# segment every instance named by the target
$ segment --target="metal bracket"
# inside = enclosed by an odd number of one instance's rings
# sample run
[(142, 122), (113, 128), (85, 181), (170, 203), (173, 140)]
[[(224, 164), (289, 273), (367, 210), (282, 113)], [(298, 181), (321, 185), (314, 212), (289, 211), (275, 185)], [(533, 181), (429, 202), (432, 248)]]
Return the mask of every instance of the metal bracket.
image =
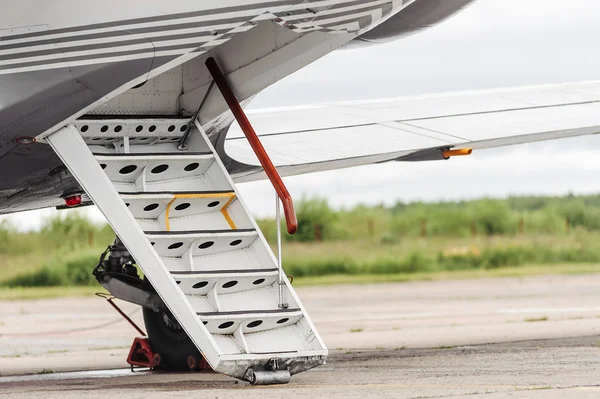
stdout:
[(146, 337), (146, 334), (130, 319), (113, 301), (114, 297), (105, 293), (101, 293), (99, 292), (94, 294), (97, 296), (106, 299), (109, 304), (127, 321), (131, 324), (130, 325), (136, 329), (138, 333), (144, 337)]
[(187, 146), (186, 143), (191, 132), (191, 130), (195, 122), (196, 121), (203, 106), (207, 100), (211, 92), (214, 85), (214, 80), (211, 81), (204, 97), (189, 123), (188, 124), (187, 129), (184, 134), (180, 140), (178, 144), (178, 150), (187, 150)]
[(243, 377), (253, 385), (263, 385), (280, 384), (284, 384), (289, 382), (291, 377), (290, 373), (288, 369), (282, 370), (256, 370), (256, 371), (251, 368), (249, 368)]
[(277, 283), (278, 285), (278, 292), (279, 298), (278, 307), (282, 309), (286, 309), (290, 306), (285, 300), (283, 288), (285, 286), (283, 270), (282, 265), (282, 251), (281, 228), (280, 217), (281, 217), (279, 196), (276, 193), (276, 213), (277, 235), (277, 245), (278, 255), (277, 253), (278, 279)]
[(165, 306), (157, 294), (150, 292), (144, 290), (128, 284), (116, 278), (108, 276), (104, 276), (101, 283), (104, 288), (110, 292), (113, 297), (157, 311), (158, 310), (166, 310)]

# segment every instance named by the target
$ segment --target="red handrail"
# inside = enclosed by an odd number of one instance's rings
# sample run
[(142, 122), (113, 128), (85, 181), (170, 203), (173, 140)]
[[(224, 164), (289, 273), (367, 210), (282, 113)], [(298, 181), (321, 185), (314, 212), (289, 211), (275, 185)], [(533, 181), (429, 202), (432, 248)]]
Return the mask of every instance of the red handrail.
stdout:
[(288, 234), (294, 234), (297, 230), (298, 225), (292, 199), (285, 185), (259, 139), (222, 72), (213, 57), (209, 57), (206, 61), (206, 65), (222, 95), (249, 142), (261, 165), (276, 191), (282, 203), (286, 220)]

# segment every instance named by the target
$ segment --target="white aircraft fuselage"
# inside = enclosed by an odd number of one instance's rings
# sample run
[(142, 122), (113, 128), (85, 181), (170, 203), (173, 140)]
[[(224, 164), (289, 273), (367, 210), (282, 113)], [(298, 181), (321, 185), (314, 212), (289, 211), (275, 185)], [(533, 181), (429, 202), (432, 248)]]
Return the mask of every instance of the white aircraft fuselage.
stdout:
[(263, 89), (339, 47), (358, 47), (403, 36), (435, 24), (469, 4), (474, 0), (339, 0), (317, 1), (284, 0), (266, 1), (229, 0), (154, 2), (139, 0), (120, 1), (34, 0), (12, 1), (4, 0), (0, 17), (0, 213), (60, 204), (60, 195), (76, 184), (47, 145), (31, 145), (33, 139), (41, 143), (46, 135), (83, 115), (109, 115), (121, 117), (188, 116), (196, 113), (213, 137), (227, 130), (232, 121), (218, 92), (208, 90), (210, 78), (202, 61), (211, 56), (219, 61), (241, 102), (250, 99)]

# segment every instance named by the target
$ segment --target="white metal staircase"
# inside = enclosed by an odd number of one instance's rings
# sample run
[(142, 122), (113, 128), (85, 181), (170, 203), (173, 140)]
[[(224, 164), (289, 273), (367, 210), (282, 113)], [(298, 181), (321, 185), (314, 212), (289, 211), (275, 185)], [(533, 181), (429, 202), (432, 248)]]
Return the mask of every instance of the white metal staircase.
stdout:
[[(261, 232), (239, 196), (234, 184), (201, 127), (190, 123), (190, 119), (91, 120), (81, 120), (50, 135), (46, 139), (106, 218), (169, 309), (215, 371), (259, 383), (287, 382), (289, 376), (324, 363), (327, 350), (287, 279), (284, 279), (283, 293), (287, 307), (279, 307), (278, 263)], [(177, 149), (178, 140), (191, 125), (186, 151)]]

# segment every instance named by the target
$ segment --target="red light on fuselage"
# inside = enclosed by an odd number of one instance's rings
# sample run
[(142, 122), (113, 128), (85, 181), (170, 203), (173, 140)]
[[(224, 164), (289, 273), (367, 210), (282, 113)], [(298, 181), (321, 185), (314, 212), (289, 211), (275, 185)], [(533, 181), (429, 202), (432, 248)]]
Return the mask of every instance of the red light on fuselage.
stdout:
[(75, 195), (67, 197), (64, 198), (65, 204), (68, 207), (72, 207), (77, 206), (81, 204), (82, 199), (81, 195)]

